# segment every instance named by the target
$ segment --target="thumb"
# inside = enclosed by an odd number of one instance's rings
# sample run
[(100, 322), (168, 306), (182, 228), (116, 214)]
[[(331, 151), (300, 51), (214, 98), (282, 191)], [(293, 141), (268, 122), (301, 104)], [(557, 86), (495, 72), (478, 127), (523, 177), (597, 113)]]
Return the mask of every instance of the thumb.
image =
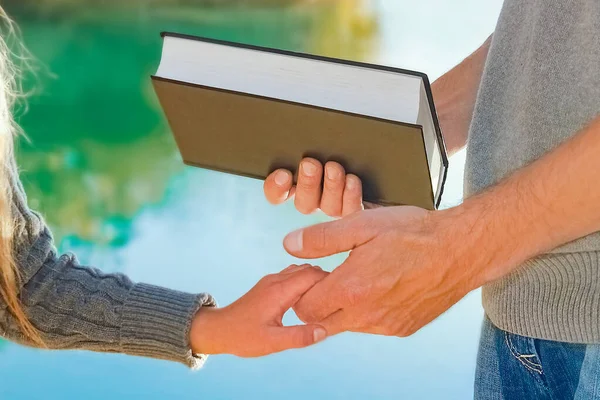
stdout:
[(318, 224), (295, 231), (287, 235), (284, 239), (284, 246), (287, 252), (296, 257), (309, 259), (314, 258), (319, 258), (351, 250), (371, 240), (376, 234), (377, 225), (373, 219), (371, 214), (363, 212), (359, 212), (345, 218), (330, 222)]
[(273, 353), (282, 351), (287, 349), (307, 347), (323, 340), (327, 337), (327, 332), (322, 326), (313, 324), (309, 325), (300, 325), (285, 327), (275, 327), (269, 328), (269, 337), (267, 342), (269, 347), (267, 350), (268, 353)]
[(343, 310), (338, 310), (321, 321), (320, 322), (326, 329), (329, 335), (333, 336), (345, 331), (351, 330), (354, 326), (353, 325), (353, 321), (351, 315), (347, 311)]

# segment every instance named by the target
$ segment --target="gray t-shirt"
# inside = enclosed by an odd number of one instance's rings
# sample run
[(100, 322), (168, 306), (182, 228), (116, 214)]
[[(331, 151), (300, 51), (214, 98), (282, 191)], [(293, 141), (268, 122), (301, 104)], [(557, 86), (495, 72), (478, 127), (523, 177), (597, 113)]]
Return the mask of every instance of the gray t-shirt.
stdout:
[[(515, 170), (530, 163), (574, 135), (600, 114), (600, 0), (506, 0), (495, 31), (488, 55), (469, 136), (465, 177), (465, 195), (469, 196), (494, 184)], [(600, 266), (597, 253), (600, 249), (600, 232), (556, 248), (552, 253), (529, 262), (516, 273), (483, 289), (484, 306), (489, 317), (499, 327), (515, 333), (549, 339), (579, 342), (600, 342)]]

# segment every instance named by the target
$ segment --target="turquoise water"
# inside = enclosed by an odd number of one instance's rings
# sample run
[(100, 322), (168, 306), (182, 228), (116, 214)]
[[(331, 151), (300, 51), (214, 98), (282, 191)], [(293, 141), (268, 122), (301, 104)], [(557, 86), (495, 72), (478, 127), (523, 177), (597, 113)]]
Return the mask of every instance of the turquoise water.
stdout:
[[(31, 206), (45, 213), (61, 251), (74, 251), (84, 264), (129, 274), (133, 279), (193, 292), (210, 291), (224, 305), (243, 295), (262, 275), (279, 270), (296, 261), (283, 251), (280, 239), (292, 229), (326, 219), (322, 215), (301, 216), (289, 204), (275, 209), (263, 201), (260, 182), (183, 166), (150, 85), (149, 76), (157, 66), (160, 50), (159, 31), (169, 30), (365, 61), (379, 62), (425, 71), (434, 79), (471, 51), (492, 31), (501, 1), (482, 4), (474, 0), (454, 2), (452, 7), (437, 1), (362, 1), (356, 0), (267, 8), (251, 7), (130, 6), (114, 8), (77, 7), (34, 9), (7, 7), (22, 28), (25, 43), (40, 62), (36, 79), (30, 76), (26, 85), (38, 91), (29, 100), (29, 111), (18, 117), (32, 142), (20, 140), (18, 156)], [(212, 357), (203, 371), (192, 373), (181, 366), (148, 359), (76, 351), (50, 352), (29, 349), (0, 341), (0, 399), (95, 399), (118, 398), (151, 399), (324, 398), (355, 399), (428, 398), (461, 399), (470, 397), (481, 314), (478, 292), (472, 294), (443, 316), (411, 338), (403, 339), (344, 333), (309, 349), (289, 351), (260, 359), (245, 360), (226, 356)], [(463, 153), (451, 159), (451, 175), (445, 205), (460, 202)], [(336, 256), (320, 263), (329, 270), (342, 260)]]

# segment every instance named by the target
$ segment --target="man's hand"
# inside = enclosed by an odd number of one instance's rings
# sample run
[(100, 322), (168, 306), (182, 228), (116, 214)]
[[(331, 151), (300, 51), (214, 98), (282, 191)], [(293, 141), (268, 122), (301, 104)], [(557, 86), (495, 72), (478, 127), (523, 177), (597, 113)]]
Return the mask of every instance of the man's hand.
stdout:
[(298, 170), (297, 186), (293, 186), (292, 172), (284, 169), (277, 170), (270, 174), (265, 181), (264, 192), (267, 199), (271, 204), (280, 204), (295, 196), (294, 202), (297, 209), (304, 214), (310, 214), (320, 209), (330, 217), (341, 217), (363, 209), (362, 198), (362, 184), (359, 178), (352, 174), (347, 174), (342, 166), (336, 162), (327, 162), (324, 167), (318, 160), (311, 158), (306, 158), (301, 161)]
[(461, 233), (457, 226), (439, 212), (432, 212), (413, 207), (392, 207), (360, 212), (340, 220), (310, 227), (292, 233), (285, 238), (284, 245), (289, 254), (303, 258), (317, 258), (352, 250), (345, 262), (305, 294), (294, 308), (299, 318), (306, 322), (323, 324), (330, 335), (348, 330), (387, 335), (406, 336), (415, 332), (445, 311), (481, 283), (472, 265), (482, 262), (460, 246)]
[(517, 171), (493, 187), (466, 200), (462, 205), (446, 210), (432, 212), (410, 207), (397, 207), (359, 212), (340, 220), (307, 228), (292, 233), (285, 238), (284, 245), (290, 254), (304, 258), (316, 258), (350, 250), (351, 254), (344, 263), (305, 294), (295, 307), (300, 318), (309, 322), (321, 321), (331, 335), (346, 330), (405, 336), (414, 332), (441, 314), (471, 290), (509, 274), (525, 261), (573, 240), (600, 230), (600, 187), (598, 182), (600, 167), (600, 116), (579, 133), (533, 163)]

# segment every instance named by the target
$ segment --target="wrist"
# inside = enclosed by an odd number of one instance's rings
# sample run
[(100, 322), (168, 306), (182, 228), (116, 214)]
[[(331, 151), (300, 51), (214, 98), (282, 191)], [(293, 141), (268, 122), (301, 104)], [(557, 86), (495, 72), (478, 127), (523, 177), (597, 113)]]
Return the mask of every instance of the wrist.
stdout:
[(218, 343), (219, 332), (222, 332), (223, 309), (212, 307), (202, 307), (196, 314), (191, 322), (190, 333), (190, 346), (194, 354), (205, 354), (207, 355), (222, 354), (223, 352)]
[(452, 277), (452, 281), (457, 282), (460, 291), (467, 293), (485, 284), (482, 274), (485, 262), (482, 258), (482, 248), (488, 247), (483, 243), (485, 237), (471, 211), (461, 206), (451, 208), (432, 212), (431, 219), (438, 238), (436, 239), (445, 254), (443, 264), (447, 268), (443, 275)]
[(437, 212), (436, 218), (440, 220), (441, 230), (445, 231), (450, 243), (449, 252), (454, 259), (451, 268), (459, 269), (464, 277), (468, 292), (502, 277), (510, 272), (528, 258), (520, 245), (520, 236), (505, 226), (515, 222), (506, 219), (487, 204), (474, 199), (469, 200), (458, 206)]
[(543, 223), (536, 215), (533, 208), (529, 207), (527, 202), (518, 199), (527, 196), (502, 183), (492, 189), (468, 199), (462, 205), (439, 212), (441, 217), (452, 232), (457, 249), (456, 253), (461, 255), (463, 265), (468, 262), (472, 281), (471, 285), (476, 288), (500, 278), (508, 274), (525, 261), (545, 251), (543, 236)]

